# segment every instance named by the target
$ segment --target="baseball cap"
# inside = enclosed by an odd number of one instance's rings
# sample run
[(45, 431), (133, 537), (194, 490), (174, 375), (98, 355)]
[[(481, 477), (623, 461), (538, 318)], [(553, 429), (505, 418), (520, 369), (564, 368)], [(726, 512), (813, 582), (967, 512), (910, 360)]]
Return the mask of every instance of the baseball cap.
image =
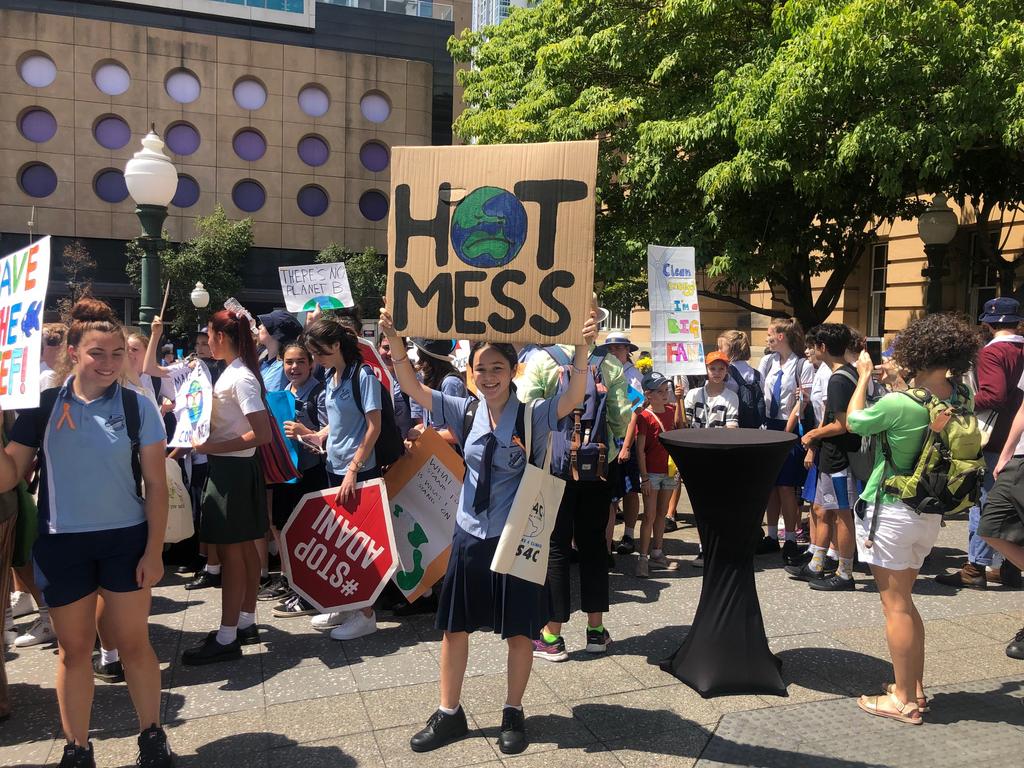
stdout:
[(706, 366), (710, 366), (713, 362), (721, 362), (727, 365), (730, 363), (728, 356), (724, 353), (716, 350), (708, 354), (705, 359)]
[(653, 391), (658, 389), (664, 384), (669, 382), (669, 379), (662, 374), (657, 372), (652, 372), (646, 375), (645, 375), (642, 381), (642, 387), (644, 391)]

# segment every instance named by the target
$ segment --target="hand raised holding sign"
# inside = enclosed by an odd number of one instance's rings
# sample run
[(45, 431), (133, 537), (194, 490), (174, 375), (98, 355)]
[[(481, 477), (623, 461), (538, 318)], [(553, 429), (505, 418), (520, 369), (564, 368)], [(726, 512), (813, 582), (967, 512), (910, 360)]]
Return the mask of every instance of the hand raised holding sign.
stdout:
[(593, 344), (596, 339), (598, 331), (597, 312), (592, 309), (583, 327), (582, 332), (584, 340), (584, 345), (588, 347)]

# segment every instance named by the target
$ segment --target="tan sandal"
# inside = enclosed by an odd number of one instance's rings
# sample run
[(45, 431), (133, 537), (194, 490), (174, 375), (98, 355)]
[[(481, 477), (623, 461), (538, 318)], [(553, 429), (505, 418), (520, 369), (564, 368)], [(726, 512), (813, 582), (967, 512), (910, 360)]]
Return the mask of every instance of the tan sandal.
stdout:
[[(896, 720), (904, 723), (918, 725), (923, 723), (923, 718), (916, 703), (904, 703), (900, 701), (891, 693), (886, 696), (861, 696), (858, 700), (858, 707), (869, 714)], [(880, 703), (887, 699), (895, 710), (888, 710), (880, 708)]]
[[(927, 697), (923, 696), (917, 698), (917, 708), (922, 714), (930, 712), (930, 708)], [(886, 694), (894, 695), (895, 683), (887, 684), (884, 690)]]

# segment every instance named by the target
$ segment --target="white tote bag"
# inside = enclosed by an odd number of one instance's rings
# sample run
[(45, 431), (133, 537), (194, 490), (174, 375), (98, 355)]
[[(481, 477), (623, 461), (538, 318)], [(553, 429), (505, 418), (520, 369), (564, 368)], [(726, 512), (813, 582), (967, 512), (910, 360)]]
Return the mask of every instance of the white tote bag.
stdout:
[(180, 467), (172, 458), (165, 459), (168, 493), (168, 512), (166, 532), (164, 540), (166, 544), (174, 544), (189, 538), (194, 534), (194, 528), (191, 498), (187, 488), (184, 483)]
[(526, 442), (526, 465), (490, 567), (492, 571), (512, 576), (542, 585), (546, 582), (551, 536), (565, 488), (565, 481), (550, 474), (551, 436), (549, 432), (541, 467), (531, 464), (534, 402), (526, 406), (525, 422)]

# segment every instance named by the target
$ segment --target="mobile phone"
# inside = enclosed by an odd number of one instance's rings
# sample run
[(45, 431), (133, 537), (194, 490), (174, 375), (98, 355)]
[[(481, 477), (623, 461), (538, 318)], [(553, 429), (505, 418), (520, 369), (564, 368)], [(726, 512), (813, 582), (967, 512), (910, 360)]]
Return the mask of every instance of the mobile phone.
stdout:
[(876, 366), (880, 366), (882, 363), (882, 344), (883, 340), (880, 338), (866, 338), (866, 349), (871, 359), (872, 363)]
[(303, 434), (298, 437), (299, 441), (317, 453), (321, 454), (325, 453), (325, 449), (316, 434)]

